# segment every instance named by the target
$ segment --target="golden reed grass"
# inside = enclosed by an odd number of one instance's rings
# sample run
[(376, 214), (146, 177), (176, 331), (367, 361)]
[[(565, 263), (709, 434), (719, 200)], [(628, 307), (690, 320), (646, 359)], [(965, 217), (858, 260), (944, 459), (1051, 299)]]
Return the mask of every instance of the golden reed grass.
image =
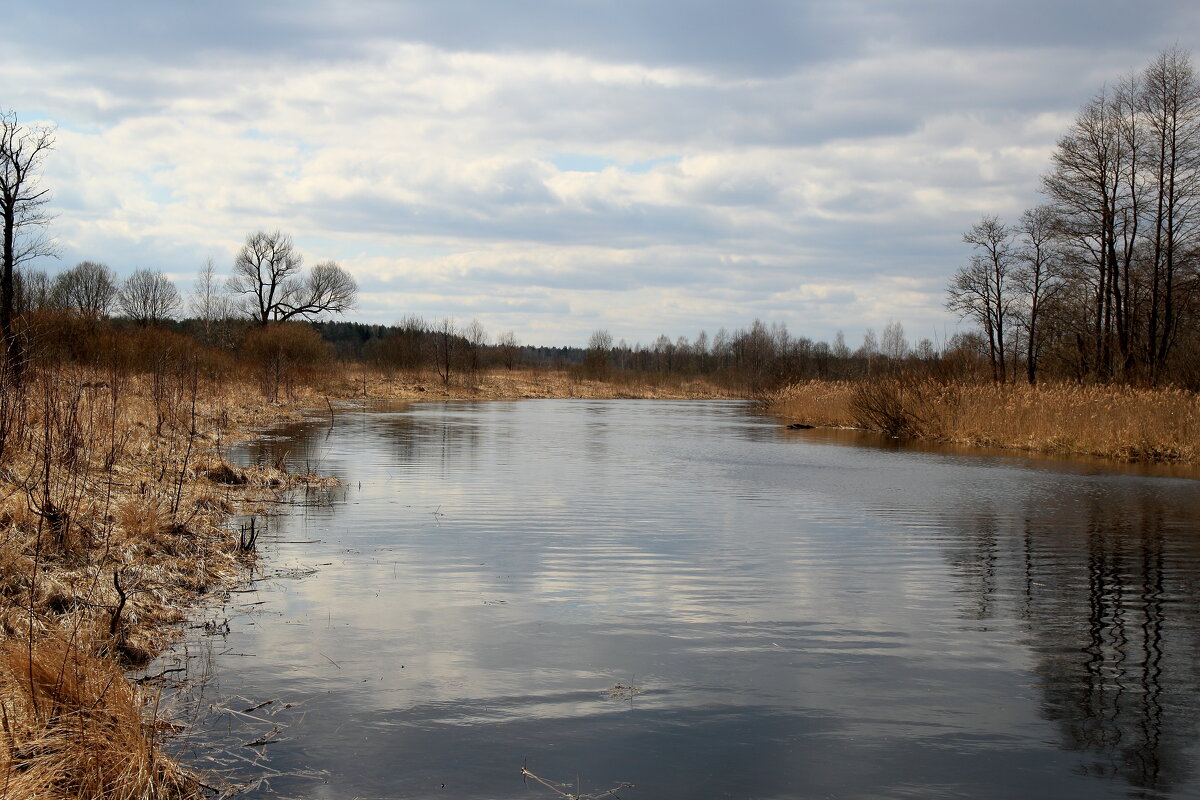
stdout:
[(1184, 390), (1072, 384), (982, 384), (945, 382), (913, 377), (887, 377), (865, 382), (810, 381), (791, 385), (765, 398), (766, 408), (787, 420), (815, 425), (866, 428), (963, 444), (1010, 448), (1053, 454), (1096, 456), (1124, 460), (1193, 463), (1200, 461), (1200, 395)]

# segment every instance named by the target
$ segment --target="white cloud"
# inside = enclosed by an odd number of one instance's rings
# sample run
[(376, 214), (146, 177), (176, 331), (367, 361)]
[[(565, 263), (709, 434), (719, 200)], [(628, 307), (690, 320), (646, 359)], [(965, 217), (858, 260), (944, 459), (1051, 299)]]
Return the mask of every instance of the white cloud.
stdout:
[[(576, 25), (562, 9), (500, 20), (491, 7), (463, 2), (439, 15), (420, 5), (343, 15), (332, 27), (315, 6), (292, 5), (262, 10), (226, 8), (227, 19), (209, 20), (181, 10), (148, 11), (123, 30), (131, 9), (91, 22), (112, 34), (110, 46), (81, 38), (85, 27), (55, 26), (37, 42), (4, 40), (0, 56), (18, 112), (59, 122), (58, 147), (46, 169), (59, 214), (55, 229), (68, 262), (93, 257), (124, 271), (147, 265), (186, 275), (210, 256), (227, 265), (246, 232), (277, 227), (292, 233), (310, 260), (337, 258), (356, 274), (365, 288), (358, 319), (387, 323), (407, 312), (479, 317), (551, 343), (581, 343), (595, 326), (632, 341), (745, 325), (757, 315), (786, 322), (794, 333), (824, 338), (901, 318), (910, 329), (944, 323), (940, 288), (963, 256), (959, 234), (984, 212), (1014, 216), (1037, 199), (1038, 176), (1075, 109), (1102, 82), (1146, 61), (1192, 12), (1180, 6), (1106, 38), (1092, 29), (1086, 47), (1053, 17), (1030, 39), (967, 27), (961, 10), (933, 2), (916, 5), (902, 20), (890, 7), (865, 1), (823, 17), (815, 6), (732, 15), (710, 7), (684, 42), (615, 6), (578, 7)], [(563, 153), (604, 168), (572, 172), (554, 166)], [(738, 30), (755, 31), (759, 47), (728, 40)], [(804, 53), (787, 51), (781, 37), (812, 43)], [(994, 27), (1001, 32), (1014, 18), (997, 6)], [(616, 24), (627, 34), (621, 42), (598, 39)]]

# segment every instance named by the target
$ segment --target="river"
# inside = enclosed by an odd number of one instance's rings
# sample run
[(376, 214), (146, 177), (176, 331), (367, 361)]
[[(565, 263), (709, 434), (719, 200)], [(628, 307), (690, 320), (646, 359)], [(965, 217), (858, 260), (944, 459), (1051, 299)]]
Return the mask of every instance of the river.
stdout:
[(1179, 798), (1200, 796), (1200, 481), (1098, 465), (903, 447), (885, 440), (787, 429), (742, 402), (546, 401), (381, 405), (290, 425), (231, 454), (244, 462), (285, 456), (293, 467), (339, 476), (342, 488), (304, 495), (260, 537), (264, 571), (204, 618), (162, 664), (187, 664), (187, 678), (167, 700), (190, 724), (173, 746), (193, 763), (254, 784), (248, 796), (332, 798), (548, 798), (560, 795), (520, 772), (523, 767), (568, 794), (600, 796), (617, 787), (622, 798)]

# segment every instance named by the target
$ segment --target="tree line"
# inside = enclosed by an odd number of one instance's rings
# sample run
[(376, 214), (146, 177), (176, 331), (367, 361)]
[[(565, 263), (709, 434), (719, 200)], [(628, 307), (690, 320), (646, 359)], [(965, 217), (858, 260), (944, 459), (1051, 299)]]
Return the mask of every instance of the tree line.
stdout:
[[(299, 318), (313, 318), (327, 312), (338, 313), (354, 308), (358, 291), (353, 277), (334, 262), (323, 262), (305, 273), (301, 271), (302, 258), (286, 233), (258, 231), (248, 236), (235, 261), (233, 275), (222, 284), (211, 261), (201, 271), (188, 309), (194, 317), (204, 320), (218, 320), (244, 316), (259, 325)], [(172, 281), (161, 271), (138, 269), (122, 280), (105, 264), (86, 260), (52, 278), (42, 270), (22, 268), (13, 275), (13, 310), (16, 314), (63, 310), (95, 318), (110, 316), (115, 312), (142, 325), (159, 324), (176, 318), (184, 305), (182, 295)]]
[(1008, 381), (1021, 375), (1032, 384), (1044, 373), (1078, 380), (1200, 386), (1200, 121), (1200, 84), (1187, 52), (1174, 48), (1162, 52), (1145, 68), (1102, 88), (1080, 110), (1053, 152), (1050, 169), (1040, 180), (1045, 202), (1026, 211), (1011, 225), (993, 215), (985, 216), (962, 236), (973, 250), (968, 264), (955, 272), (947, 291), (947, 307), (977, 324), (982, 334), (993, 381)]
[[(4, 346), (2, 375), (6, 383), (19, 386), (26, 366), (34, 327), (65, 313), (94, 321), (108, 317), (115, 310), (143, 327), (173, 321), (184, 303), (178, 289), (161, 271), (138, 269), (122, 281), (106, 264), (86, 260), (52, 278), (29, 264), (34, 258), (56, 255), (54, 243), (47, 237), (49, 190), (41, 185), (42, 168), (55, 143), (53, 126), (24, 126), (12, 112), (0, 112), (0, 333)], [(201, 273), (189, 308), (209, 337), (239, 316), (259, 326), (350, 310), (356, 306), (358, 287), (352, 276), (335, 262), (326, 260), (305, 271), (302, 257), (289, 236), (280, 232), (257, 231), (247, 236), (234, 261), (231, 278), (218, 280), (211, 260)]]

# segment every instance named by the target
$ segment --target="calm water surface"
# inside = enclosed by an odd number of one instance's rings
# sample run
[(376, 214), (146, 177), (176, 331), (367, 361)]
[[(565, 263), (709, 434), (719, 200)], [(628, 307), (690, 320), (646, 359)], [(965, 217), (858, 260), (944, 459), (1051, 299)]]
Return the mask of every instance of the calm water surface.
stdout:
[(522, 765), (571, 793), (598, 794), (627, 782), (622, 798), (1179, 798), (1200, 796), (1200, 482), (1183, 478), (1105, 473), (1095, 468), (846, 444), (819, 432), (792, 432), (741, 404), (626, 401), (525, 401), (380, 407), (300, 424), (234, 454), (245, 461), (286, 454), (293, 466), (340, 476), (345, 486), (270, 522), (263, 571), (175, 653), (190, 677), (174, 702), (197, 717), (192, 732), (178, 744), (191, 758), (239, 780), (265, 777), (253, 797), (555, 798), (554, 792), (520, 777)]

